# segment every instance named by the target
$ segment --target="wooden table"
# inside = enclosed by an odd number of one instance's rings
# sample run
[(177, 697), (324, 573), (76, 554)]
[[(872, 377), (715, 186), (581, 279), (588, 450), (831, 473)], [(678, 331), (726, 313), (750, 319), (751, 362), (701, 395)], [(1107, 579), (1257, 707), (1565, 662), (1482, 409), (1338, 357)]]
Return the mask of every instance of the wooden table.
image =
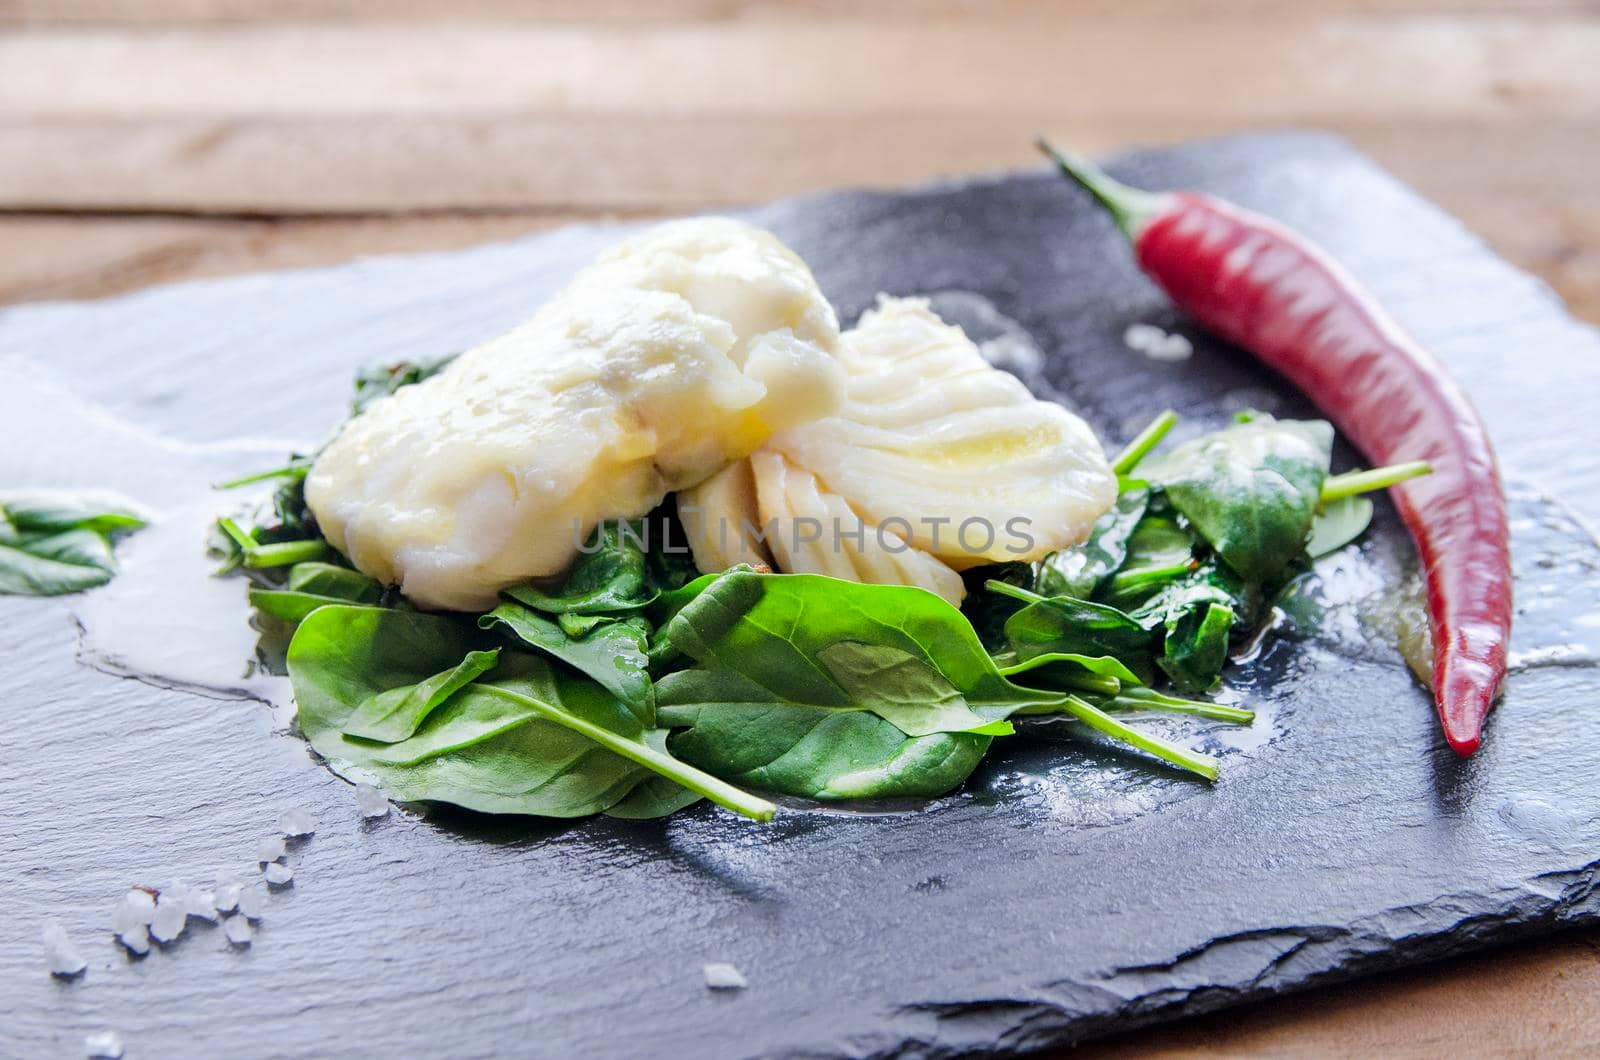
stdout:
[[(1544, 277), (1588, 320), (1600, 318), (1600, 5), (1591, 0), (1525, 0), (1509, 12), (1490, 0), (1322, 0), (1132, 0), (878, 0), (869, 6), (837, 0), (452, 0), (0, 0), (0, 301), (93, 297), (169, 280), (337, 261), (374, 253), (455, 247), (595, 217), (649, 217), (845, 184), (890, 184), (1035, 162), (1029, 140), (1042, 130), (1089, 151), (1259, 127), (1312, 126), (1339, 131), (1467, 221), (1509, 258)], [(1600, 1051), (1600, 934), (1592, 931), (1208, 1017), (1079, 1050), (1080, 1056), (1572, 1054)]]

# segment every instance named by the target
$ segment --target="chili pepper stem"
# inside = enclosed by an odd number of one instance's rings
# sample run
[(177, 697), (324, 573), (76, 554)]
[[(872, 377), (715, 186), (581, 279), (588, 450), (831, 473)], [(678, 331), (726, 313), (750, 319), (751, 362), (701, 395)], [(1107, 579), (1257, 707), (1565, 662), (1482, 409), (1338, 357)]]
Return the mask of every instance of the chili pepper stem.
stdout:
[(1039, 149), (1056, 163), (1063, 173), (1092, 194), (1107, 211), (1128, 238), (1135, 239), (1148, 222), (1167, 208), (1167, 196), (1137, 189), (1117, 181), (1087, 159), (1068, 149), (1056, 147), (1041, 136), (1036, 142)]
[(1174, 410), (1168, 409), (1163, 412), (1149, 425), (1143, 430), (1117, 455), (1112, 464), (1112, 470), (1119, 476), (1128, 475), (1142, 460), (1179, 422), (1178, 414)]
[(1320, 495), (1320, 503), (1325, 504), (1351, 496), (1390, 487), (1404, 481), (1432, 473), (1432, 467), (1427, 461), (1413, 461), (1367, 470), (1353, 472), (1331, 477), (1326, 480)]

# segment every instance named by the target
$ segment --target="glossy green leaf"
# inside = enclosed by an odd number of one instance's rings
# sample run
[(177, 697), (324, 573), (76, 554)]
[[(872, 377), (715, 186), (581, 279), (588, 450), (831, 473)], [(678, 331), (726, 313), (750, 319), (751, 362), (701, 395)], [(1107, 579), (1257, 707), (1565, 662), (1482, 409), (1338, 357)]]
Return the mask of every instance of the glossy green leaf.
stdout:
[(1220, 672), (1227, 659), (1229, 639), (1235, 616), (1230, 606), (1212, 602), (1186, 611), (1168, 622), (1162, 656), (1157, 662), (1177, 688), (1195, 692), (1208, 690), (1218, 683)]
[(1325, 421), (1279, 421), (1263, 414), (1191, 441), (1143, 465), (1145, 476), (1163, 489), (1169, 501), (1233, 569), (1250, 581), (1267, 582), (1279, 578), (1304, 552), (1331, 459), (1333, 428)]
[(642, 722), (648, 723), (652, 715), (654, 698), (647, 653), (648, 627), (640, 620), (618, 621), (600, 626), (577, 638), (569, 636), (556, 621), (518, 603), (507, 602), (477, 619), (481, 628), (497, 630), (513, 640), (537, 649), (587, 675), (631, 707)]
[(1008, 642), (1020, 661), (1048, 654), (1064, 654), (1094, 657), (1109, 656), (1118, 660), (1144, 684), (1148, 684), (1153, 671), (1154, 641), (1148, 629), (1120, 610), (1103, 604), (1063, 596), (1040, 599), (1027, 605), (1008, 620), (1005, 627)]
[(1140, 480), (1122, 480), (1119, 494), (1112, 508), (1097, 520), (1084, 544), (1049, 554), (1038, 563), (1033, 590), (1044, 596), (1063, 595), (1086, 599), (1093, 596), (1102, 583), (1122, 567), (1127, 559), (1129, 542), (1149, 506), (1150, 492), (1148, 484)]
[[(364, 703), (384, 693), (425, 682), (485, 647), (482, 634), (468, 622), (412, 612), (348, 606), (327, 606), (306, 617), (286, 653), (302, 732), (339, 775), (377, 783), (394, 799), (447, 802), (483, 812), (572, 817), (601, 812), (624, 802), (642, 784), (661, 776), (750, 816), (770, 818), (773, 807), (672, 757), (665, 749), (665, 732), (648, 727), (596, 683), (521, 652), (504, 653), (493, 671), (466, 685), (425, 715), (414, 735), (396, 743), (378, 743), (346, 736), (342, 730)], [(659, 790), (652, 790), (631, 807), (638, 816), (668, 804)]]
[(775, 790), (822, 799), (940, 794), (959, 784), (982, 757), (991, 734), (1009, 730), (994, 724), (1027, 705), (1060, 702), (1060, 694), (1018, 687), (1004, 679), (960, 612), (934, 595), (915, 588), (858, 584), (819, 576), (739, 573), (715, 580), (671, 620), (665, 636), (698, 666), (665, 676), (658, 686), (658, 716), (663, 724), (688, 727), (670, 741), (675, 752), (719, 775)]
[(384, 586), (378, 581), (352, 569), (323, 562), (299, 563), (290, 569), (286, 583), (287, 590), (335, 598), (357, 603), (377, 604), (384, 597)]
[(1339, 550), (1359, 537), (1369, 526), (1374, 514), (1373, 502), (1365, 496), (1354, 495), (1330, 502), (1314, 518), (1306, 552), (1310, 558), (1316, 559)]
[(0, 493), (0, 512), (16, 534), (49, 534), (72, 530), (86, 530), (101, 534), (137, 530), (147, 525), (148, 515), (139, 505), (123, 496), (109, 491), (84, 491), (39, 490)]
[(530, 585), (507, 589), (503, 595), (533, 609), (550, 613), (595, 614), (637, 610), (651, 602), (658, 593), (647, 581), (647, 562), (643, 545), (645, 530), (640, 523), (605, 522), (590, 535), (567, 575), (558, 585), (546, 589)]
[(486, 651), (471, 651), (455, 666), (414, 684), (386, 690), (364, 700), (348, 718), (343, 728), (346, 735), (384, 743), (396, 743), (411, 737), (430, 713), (463, 688), (496, 666), (500, 649)]
[(1075, 653), (1053, 652), (1040, 654), (1025, 660), (1001, 667), (1001, 671), (1005, 676), (1010, 677), (1047, 667), (1068, 667), (1098, 676), (1111, 678), (1120, 685), (1142, 685), (1140, 678), (1119, 659), (1109, 656), (1092, 656)]
[(0, 594), (42, 596), (64, 595), (103, 585), (111, 580), (117, 569), (110, 542), (103, 534), (84, 529), (37, 533), (19, 532), (10, 526), (0, 528)]

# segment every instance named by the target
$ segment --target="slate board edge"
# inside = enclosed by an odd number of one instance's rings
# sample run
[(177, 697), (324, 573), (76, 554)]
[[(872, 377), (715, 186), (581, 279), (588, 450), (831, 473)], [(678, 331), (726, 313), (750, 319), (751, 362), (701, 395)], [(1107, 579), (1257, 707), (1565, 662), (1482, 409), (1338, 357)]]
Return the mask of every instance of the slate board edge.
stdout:
[[(1386, 910), (1344, 929), (1313, 925), (1270, 928), (1215, 939), (1169, 963), (1113, 970), (1095, 983), (1039, 984), (1053, 999), (996, 997), (946, 1003), (928, 1000), (887, 1012), (882, 1030), (834, 1044), (850, 1055), (965, 1055), (998, 1050), (1034, 1052), (1070, 1042), (1234, 1004), (1247, 995), (1276, 994), (1353, 978), (1391, 967), (1445, 957), (1552, 931), (1600, 914), (1596, 893), (1599, 859), (1580, 868), (1529, 878), (1523, 887), (1505, 888), (1492, 896), (1502, 906), (1496, 916), (1450, 920), (1447, 894), (1421, 908)], [(1170, 977), (1244, 943), (1283, 944), (1279, 954), (1254, 966), (1254, 974), (1194, 987), (1153, 984), (1141, 979)], [(945, 180), (907, 190), (935, 190), (988, 185), (1019, 175), (1037, 176), (1035, 169)], [(155, 295), (175, 288), (247, 282), (281, 273), (199, 280), (151, 290)], [(1116, 1015), (1085, 1015), (1102, 992), (1126, 1001)], [(1420, 930), (1397, 932), (1390, 925), (1398, 916), (1425, 914), (1426, 924)], [(447, 252), (361, 259), (371, 263), (450, 257)], [(330, 273), (350, 268), (349, 264), (284, 271), (291, 273)], [(798, 207), (842, 193), (826, 192), (781, 204)], [(1247, 134), (1211, 142), (1222, 143), (1265, 138)], [(895, 192), (876, 189), (846, 194), (893, 196)], [(1303, 138), (1339, 142), (1338, 138), (1307, 134)], [(1072, 1002), (1075, 993), (1089, 1003), (1081, 1009)], [(1554, 306), (1560, 300), (1541, 283)], [(811, 1055), (809, 1047), (784, 1055)], [(1143, 152), (1132, 152), (1118, 159), (1137, 159)], [(138, 300), (142, 292), (118, 297)]]
[[(1599, 858), (1580, 869), (1534, 877), (1525, 888), (1507, 888), (1494, 896), (1506, 903), (1495, 916), (1468, 917), (1437, 930), (1398, 935), (1384, 930), (1383, 922), (1406, 910), (1387, 910), (1348, 928), (1319, 925), (1285, 926), (1217, 938), (1169, 963), (1117, 970), (1095, 985), (1061, 984), (1087, 1001), (1100, 991), (1125, 1001), (1119, 1011), (1087, 1015), (1070, 1005), (1038, 999), (997, 997), (948, 1003), (928, 1002), (902, 1008), (895, 1015), (928, 1020), (931, 1032), (926, 1038), (904, 1037), (881, 1049), (871, 1048), (851, 1055), (866, 1057), (916, 1057), (928, 1060), (983, 1055), (1039, 1055), (1070, 1045), (1232, 1007), (1265, 1004), (1273, 998), (1479, 952), (1488, 952), (1600, 920), (1600, 862)], [(1165, 976), (1236, 944), (1282, 940), (1284, 949), (1252, 975), (1224, 984), (1149, 989), (1137, 981), (1142, 976)], [(1530, 885), (1542, 880), (1561, 887), (1554, 896)], [(1120, 981), (1128, 981), (1133, 991), (1112, 989)], [(1310, 970), (1284, 972), (1286, 967)], [(1441, 895), (1435, 906), (1451, 896)]]

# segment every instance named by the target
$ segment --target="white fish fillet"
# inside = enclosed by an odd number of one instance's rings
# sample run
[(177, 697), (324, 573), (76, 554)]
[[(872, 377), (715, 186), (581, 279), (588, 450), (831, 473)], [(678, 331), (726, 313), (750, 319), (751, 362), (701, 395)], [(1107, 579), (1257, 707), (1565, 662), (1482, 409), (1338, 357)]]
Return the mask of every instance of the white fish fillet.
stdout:
[[(1036, 400), (1015, 377), (990, 365), (961, 330), (940, 320), (923, 300), (885, 298), (842, 338), (840, 358), (849, 377), (845, 405), (837, 414), (775, 435), (742, 466), (732, 467), (678, 499), (697, 513), (694, 525), (686, 521), (698, 566), (711, 571), (768, 556), (783, 571), (821, 573), (856, 581), (921, 586), (957, 604), (965, 593), (958, 570), (984, 563), (1032, 559), (1079, 542), (1116, 497), (1116, 482), (1098, 442), (1083, 421), (1052, 402)], [(767, 552), (751, 545), (751, 535), (728, 531), (743, 526), (762, 528)], [(796, 530), (797, 519), (819, 520), (824, 533), (812, 540), (809, 525)], [(866, 528), (866, 542), (857, 540), (857, 527)], [(835, 533), (834, 519), (851, 534)]]
[(1016, 377), (989, 364), (962, 330), (939, 319), (924, 299), (883, 297), (844, 338), (841, 359), (848, 374), (846, 403), (838, 414), (775, 435), (767, 446), (808, 470), (870, 522), (908, 521), (910, 542), (958, 569), (993, 562), (1028, 561), (1079, 542), (1115, 500), (1117, 484), (1097, 438), (1083, 421), (1054, 402), (1036, 399)]
[(306, 481), (306, 499), (327, 538), (366, 574), (395, 585), (420, 606), (477, 611), (493, 605), (501, 588), (564, 571), (598, 521), (642, 516), (673, 490), (692, 486), (754, 450), (772, 433), (832, 413), (843, 399), (836, 317), (804, 263), (770, 234), (740, 222), (709, 217), (663, 225), (606, 253), (518, 329), (462, 355), (439, 376), (396, 392), (350, 422), (320, 455)]

